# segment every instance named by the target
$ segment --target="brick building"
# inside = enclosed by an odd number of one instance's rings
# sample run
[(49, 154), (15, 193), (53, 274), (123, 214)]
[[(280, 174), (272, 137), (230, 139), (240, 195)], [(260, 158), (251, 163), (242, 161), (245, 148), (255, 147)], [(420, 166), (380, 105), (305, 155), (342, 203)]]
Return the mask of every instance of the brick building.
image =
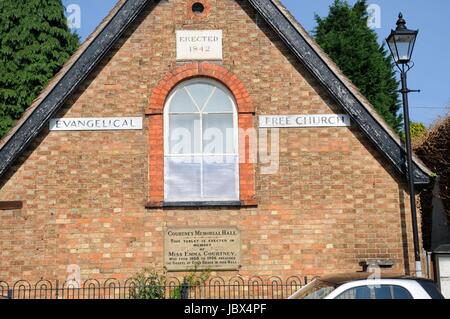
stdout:
[[(404, 172), (402, 147), (398, 138), (376, 113), (373, 108), (278, 1), (264, 0), (173, 0), (167, 1), (121, 0), (30, 107), (16, 126), (0, 143), (0, 280), (66, 278), (69, 265), (79, 265), (82, 278), (126, 278), (147, 267), (166, 267), (178, 274), (191, 268), (175, 263), (167, 267), (168, 257), (176, 258), (183, 251), (167, 238), (201, 229), (230, 231), (237, 248), (212, 245), (205, 252), (232, 256), (229, 268), (222, 263), (210, 267), (222, 276), (314, 276), (319, 274), (361, 270), (360, 263), (378, 259), (392, 265), (392, 271), (411, 273), (414, 269), (412, 231)], [(208, 126), (224, 132), (225, 149), (205, 147)], [(176, 152), (177, 128), (192, 134), (192, 149)], [(417, 186), (428, 184), (430, 172), (417, 159), (414, 166)], [(261, 146), (255, 162), (254, 143), (262, 145), (268, 140), (269, 161), (262, 161)], [(177, 157), (189, 158), (191, 162), (177, 161)], [(197, 234), (196, 240), (204, 240), (205, 236)]]

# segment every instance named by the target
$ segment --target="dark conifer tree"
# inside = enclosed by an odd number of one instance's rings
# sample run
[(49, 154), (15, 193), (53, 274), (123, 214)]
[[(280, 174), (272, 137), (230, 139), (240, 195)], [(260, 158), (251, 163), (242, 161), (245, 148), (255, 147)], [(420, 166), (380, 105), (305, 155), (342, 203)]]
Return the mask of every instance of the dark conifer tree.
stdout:
[(4, 135), (32, 102), (79, 45), (79, 38), (69, 30), (64, 13), (64, 8), (60, 0), (0, 0), (0, 138)]
[(396, 132), (402, 132), (402, 116), (398, 114), (401, 105), (398, 90), (398, 82), (395, 76), (393, 61), (384, 46), (379, 44), (376, 33), (367, 26), (368, 17), (366, 0), (358, 0), (352, 8), (345, 0), (335, 0), (331, 7), (327, 17), (321, 18), (316, 15), (317, 26), (314, 33), (317, 41), (322, 48), (335, 62), (349, 79), (354, 83), (373, 105), (379, 113)]

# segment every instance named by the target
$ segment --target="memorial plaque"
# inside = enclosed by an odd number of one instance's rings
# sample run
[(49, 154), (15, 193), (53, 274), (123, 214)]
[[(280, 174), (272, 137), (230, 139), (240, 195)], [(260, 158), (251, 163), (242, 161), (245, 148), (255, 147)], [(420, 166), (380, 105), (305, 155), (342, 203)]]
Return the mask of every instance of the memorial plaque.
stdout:
[(240, 231), (236, 228), (225, 227), (217, 228), (170, 228), (165, 231), (165, 245), (164, 253), (165, 265), (168, 271), (212, 270), (238, 270), (240, 266)]

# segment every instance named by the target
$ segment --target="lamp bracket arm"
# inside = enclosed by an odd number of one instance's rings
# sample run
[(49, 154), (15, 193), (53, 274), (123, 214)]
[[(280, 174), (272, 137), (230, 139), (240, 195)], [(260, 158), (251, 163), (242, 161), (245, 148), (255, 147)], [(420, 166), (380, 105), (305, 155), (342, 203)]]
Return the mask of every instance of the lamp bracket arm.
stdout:
[(399, 92), (397, 93), (421, 93), (421, 90), (416, 90), (404, 89), (406, 90), (401, 89), (397, 91)]

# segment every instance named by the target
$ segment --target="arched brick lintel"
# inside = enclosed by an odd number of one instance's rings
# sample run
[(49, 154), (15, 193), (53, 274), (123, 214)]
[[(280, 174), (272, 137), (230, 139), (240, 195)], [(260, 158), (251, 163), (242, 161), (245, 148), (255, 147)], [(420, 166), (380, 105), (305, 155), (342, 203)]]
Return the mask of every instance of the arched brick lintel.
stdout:
[(153, 90), (150, 102), (146, 112), (147, 115), (156, 114), (162, 114), (166, 99), (175, 86), (182, 82), (191, 78), (200, 77), (205, 77), (217, 80), (229, 88), (235, 98), (239, 114), (240, 113), (254, 113), (255, 109), (251, 101), (249, 93), (237, 76), (222, 66), (206, 62), (198, 62), (181, 65), (165, 75), (163, 79), (159, 81), (158, 85)]
[[(252, 103), (248, 92), (242, 82), (233, 74), (225, 68), (219, 65), (205, 62), (198, 62), (180, 66), (165, 75), (164, 77), (153, 90), (150, 102), (146, 112), (148, 116), (149, 136), (149, 149), (148, 153), (149, 167), (149, 174), (148, 176), (149, 188), (147, 208), (154, 208), (163, 207), (164, 203), (164, 122), (163, 115), (165, 103), (168, 96), (175, 86), (181, 82), (196, 77), (207, 77), (218, 81), (225, 85), (232, 93), (235, 98), (238, 110), (238, 118), (240, 132), (239, 145), (240, 157), (246, 158), (251, 151), (250, 142), (246, 140), (245, 133), (254, 128), (254, 119), (255, 109)], [(257, 205), (255, 193), (255, 175), (254, 164), (241, 161), (239, 166), (240, 192), (240, 201), (243, 207)]]

